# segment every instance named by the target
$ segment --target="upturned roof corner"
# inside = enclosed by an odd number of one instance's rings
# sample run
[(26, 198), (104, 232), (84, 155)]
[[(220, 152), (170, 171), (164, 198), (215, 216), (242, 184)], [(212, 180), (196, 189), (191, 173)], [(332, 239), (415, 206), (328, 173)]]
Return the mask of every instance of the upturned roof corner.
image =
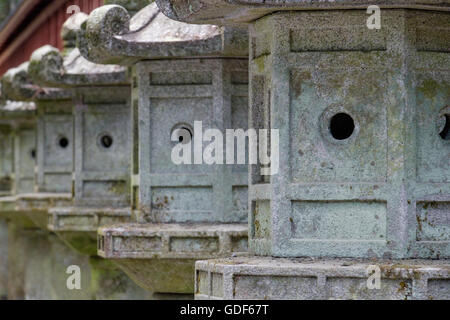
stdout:
[(115, 63), (123, 65), (130, 65), (140, 60), (200, 57), (248, 57), (248, 37), (247, 30), (209, 25), (194, 25), (180, 22), (170, 19), (163, 14), (155, 3), (151, 3), (132, 17), (125, 8), (117, 5), (109, 5), (101, 7), (93, 11), (86, 22), (84, 37), (79, 42), (80, 50), (85, 57), (98, 63)]

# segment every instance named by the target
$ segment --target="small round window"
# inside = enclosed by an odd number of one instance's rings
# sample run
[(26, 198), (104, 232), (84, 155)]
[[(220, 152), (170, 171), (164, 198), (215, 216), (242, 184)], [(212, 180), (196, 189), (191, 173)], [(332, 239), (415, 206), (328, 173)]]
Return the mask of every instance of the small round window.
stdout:
[(346, 140), (350, 138), (353, 134), (355, 130), (355, 122), (353, 118), (349, 114), (345, 113), (339, 113), (330, 118), (329, 130), (334, 139), (342, 141), (342, 140)]
[(100, 146), (106, 149), (110, 149), (112, 146), (114, 142), (114, 141), (111, 135), (107, 134), (102, 134), (100, 137), (99, 142)]
[(172, 141), (184, 144), (187, 144), (191, 142), (193, 138), (193, 132), (192, 128), (188, 125), (181, 125), (177, 126), (172, 130), (171, 139)]
[(60, 148), (65, 149), (69, 146), (69, 142), (68, 138), (64, 137), (62, 137), (58, 140), (58, 144)]

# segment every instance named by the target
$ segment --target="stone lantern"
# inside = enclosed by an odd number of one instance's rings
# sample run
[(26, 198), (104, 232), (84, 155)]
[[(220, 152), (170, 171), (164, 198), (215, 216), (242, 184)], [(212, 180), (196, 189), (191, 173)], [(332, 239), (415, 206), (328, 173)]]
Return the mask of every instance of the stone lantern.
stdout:
[(154, 4), (150, 4), (132, 18), (123, 7), (115, 5), (104, 6), (92, 12), (85, 26), (85, 37), (80, 50), (88, 59), (100, 63), (115, 63), (132, 66), (133, 157), (132, 170), (133, 183), (132, 188), (133, 209), (136, 213), (135, 223), (103, 227), (99, 229), (98, 251), (101, 256), (114, 261), (138, 284), (154, 293), (186, 295), (191, 298), (194, 291), (193, 273), (195, 261), (199, 259), (228, 256), (247, 250), (247, 170), (245, 165), (175, 164), (171, 156), (174, 146), (188, 145), (187, 149), (193, 148), (197, 136), (201, 148), (208, 145), (201, 140), (202, 129), (195, 129), (195, 122), (202, 122), (204, 129), (220, 129), (225, 136), (225, 129), (247, 129), (248, 108), (247, 91), (248, 79), (247, 56), (247, 31), (209, 26), (194, 26), (176, 22), (165, 17)]
[[(4, 166), (13, 168), (10, 172), (11, 180), (11, 193), (9, 197), (0, 198), (0, 215), (2, 225), (6, 233), (2, 245), (4, 252), (1, 258), (1, 265), (6, 278), (4, 283), (5, 289), (5, 297), (11, 300), (38, 297), (33, 295), (36, 288), (45, 286), (44, 282), (37, 281), (26, 275), (30, 265), (36, 266), (30, 256), (41, 252), (35, 244), (42, 244), (39, 239), (33, 236), (37, 231), (36, 227), (24, 212), (17, 210), (17, 198), (25, 193), (32, 192), (34, 188), (34, 177), (36, 156), (35, 141), (35, 122), (36, 106), (34, 102), (28, 102), (18, 101), (18, 97), (29, 91), (20, 87), (19, 83), (25, 82), (26, 76), (24, 72), (26, 64), (7, 71), (2, 80), (2, 98), (7, 99), (13, 99), (17, 101), (7, 100), (0, 110), (0, 121), (2, 125), (8, 124), (13, 130), (9, 132), (10, 144), (3, 143), (6, 148), (2, 149)], [(40, 279), (44, 278), (42, 273)]]
[(19, 67), (6, 73), (3, 79), (4, 92), (7, 97), (16, 101), (32, 101), (36, 106), (36, 123), (35, 138), (36, 148), (35, 171), (33, 165), (33, 185), (25, 192), (19, 192), (16, 196), (16, 211), (26, 215), (37, 225), (42, 229), (47, 230), (47, 216), (49, 207), (64, 204), (69, 206), (72, 200), (71, 196), (73, 157), (72, 147), (73, 139), (72, 92), (66, 90), (51, 88), (41, 88), (30, 81), (28, 73), (28, 63), (24, 63)]
[[(129, 104), (130, 88), (126, 68), (113, 65), (97, 65), (89, 62), (80, 56), (78, 49), (68, 48), (64, 56), (56, 49), (50, 46), (44, 46), (34, 52), (30, 60), (29, 73), (35, 83), (43, 86), (60, 87), (73, 91), (74, 141), (74, 163), (73, 186), (74, 205), (52, 208), (49, 219), (49, 228), (58, 234), (76, 249), (85, 253), (96, 254), (96, 230), (102, 224), (129, 220), (131, 216), (129, 201), (129, 175), (131, 142), (129, 137), (130, 127), (130, 109)], [(71, 17), (64, 25), (62, 34), (66, 38), (76, 36), (76, 29), (87, 16), (81, 13)]]
[[(343, 1), (259, 1), (233, 2), (221, 0), (180, 2), (173, 0), (159, 0), (158, 5), (169, 17), (183, 22), (248, 25), (250, 36), (250, 127), (279, 130), (280, 142), (279, 172), (266, 180), (252, 169), (250, 191), (250, 251), (257, 256), (197, 263), (197, 297), (233, 299), (267, 298), (272, 299), (370, 299), (383, 298), (450, 299), (449, 261), (450, 251), (450, 150), (449, 137), (450, 93), (449, 54), (450, 14), (444, 1)], [(382, 287), (373, 289), (368, 283), (369, 275), (376, 275), (379, 270)]]
[[(10, 278), (16, 273), (12, 270), (11, 258), (11, 247), (9, 243), (12, 234), (17, 234), (16, 230), (29, 227), (33, 224), (26, 217), (17, 213), (15, 209), (16, 192), (25, 191), (29, 190), (26, 181), (33, 178), (34, 166), (34, 161), (32, 154), (34, 147), (33, 131), (35, 107), (34, 103), (27, 103), (8, 101), (7, 100), (0, 103), (0, 125), (1, 129), (0, 138), (0, 173), (3, 188), (1, 192), (0, 205), (0, 298), (8, 298), (13, 299), (22, 297), (21, 293), (24, 288), (24, 283), (15, 282)], [(18, 290), (11, 290), (12, 283), (17, 284)], [(12, 220), (14, 224), (7, 222)], [(18, 156), (24, 158), (19, 160)], [(2, 99), (4, 96), (2, 89)]]
[(18, 90), (12, 89), (12, 87), (17, 88), (13, 83), (13, 79), (17, 80), (23, 77), (22, 69), (26, 68), (26, 64), (7, 71), (2, 80), (2, 99), (5, 100), (0, 110), (0, 124), (3, 128), (2, 133), (2, 143), (1, 156), (2, 184), (4, 187), (4, 196), (0, 198), (0, 217), (4, 218), (19, 219), (25, 218), (22, 214), (16, 213), (16, 200), (18, 195), (33, 192), (34, 188), (34, 173), (36, 160), (35, 131), (35, 119), (36, 105), (32, 102), (14, 101), (10, 99), (20, 94)]
[[(129, 138), (131, 131), (130, 104), (130, 86), (126, 68), (114, 65), (96, 65), (85, 60), (74, 46), (79, 28), (88, 16), (82, 13), (71, 16), (65, 23), (61, 32), (65, 45), (63, 54), (51, 46), (45, 46), (33, 52), (28, 70), (33, 82), (40, 86), (60, 88), (72, 92), (71, 107), (74, 127), (67, 132), (74, 132), (72, 148), (73, 152), (73, 170), (70, 188), (74, 201), (69, 205), (56, 205), (48, 210), (48, 229), (56, 234), (75, 251), (89, 257), (89, 266), (91, 270), (91, 285), (95, 299), (149, 299), (150, 295), (130, 281), (124, 274), (110, 263), (97, 257), (96, 246), (96, 232), (98, 227), (103, 225), (129, 221), (131, 217), (131, 211), (129, 191), (130, 179), (129, 175), (131, 142)], [(67, 144), (60, 139), (58, 143)]]

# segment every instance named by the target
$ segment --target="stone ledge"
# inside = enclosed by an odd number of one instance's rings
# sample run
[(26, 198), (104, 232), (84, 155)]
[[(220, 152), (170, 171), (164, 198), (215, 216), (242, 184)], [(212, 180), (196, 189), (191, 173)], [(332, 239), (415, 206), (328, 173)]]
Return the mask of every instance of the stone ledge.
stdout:
[(151, 259), (155, 258), (168, 259), (174, 258), (191, 259), (210, 259), (207, 257), (215, 257), (222, 256), (236, 252), (247, 252), (246, 243), (248, 232), (247, 224), (212, 224), (132, 224), (107, 227), (99, 229), (99, 255), (105, 258), (114, 259), (126, 258), (137, 259)]
[(106, 225), (129, 222), (132, 215), (131, 208), (95, 208), (73, 207), (65, 207), (63, 208), (53, 208), (49, 209), (48, 229), (55, 232), (96, 232), (99, 227)]
[(65, 205), (71, 204), (72, 200), (72, 195), (69, 193), (33, 193), (31, 194), (22, 194), (17, 196), (17, 209), (23, 211), (46, 211), (53, 207), (57, 207)]
[(63, 207), (59, 208), (53, 208), (48, 211), (48, 230), (56, 233), (60, 239), (64, 241), (67, 245), (79, 253), (91, 256), (97, 255), (97, 229), (102, 226), (130, 222), (132, 216), (132, 212), (130, 208), (121, 208), (117, 209), (111, 208), (68, 207)]
[(146, 289), (158, 293), (169, 293), (192, 294), (194, 290), (194, 268), (196, 260), (230, 256), (247, 250), (247, 224), (232, 224), (206, 223), (204, 224), (134, 224), (106, 227), (100, 229), (98, 243), (99, 247), (98, 254), (103, 258), (111, 259), (125, 271), (137, 284)]
[[(378, 299), (450, 299), (450, 260), (398, 260), (394, 261), (384, 260), (330, 259), (291, 259), (247, 256), (243, 257), (196, 262), (196, 299), (236, 299), (240, 300), (255, 299), (288, 299), (301, 300), (324, 299), (353, 299), (357, 300)], [(381, 288), (371, 290), (366, 286), (369, 275), (368, 266), (379, 266), (381, 273)]]

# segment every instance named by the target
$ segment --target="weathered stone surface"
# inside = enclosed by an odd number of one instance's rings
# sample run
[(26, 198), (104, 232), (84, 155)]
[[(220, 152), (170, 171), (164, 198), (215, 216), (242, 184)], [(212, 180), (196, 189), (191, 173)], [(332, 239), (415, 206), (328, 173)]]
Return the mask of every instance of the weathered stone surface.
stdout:
[(37, 88), (32, 86), (27, 72), (28, 68), (28, 62), (26, 62), (15, 68), (9, 69), (3, 76), (1, 80), (2, 86), (2, 95), (6, 99), (17, 102), (18, 101), (22, 101), (32, 99), (37, 92)]
[[(139, 11), (132, 19), (125, 9), (119, 6), (104, 6), (94, 11), (82, 29), (78, 45), (83, 55), (89, 59), (101, 63), (116, 63), (133, 66), (132, 110), (133, 124), (133, 160), (132, 164), (133, 182), (132, 206), (140, 225), (123, 225), (124, 231), (120, 236), (123, 242), (132, 246), (139, 246), (139, 252), (133, 254), (126, 248), (116, 248), (112, 257), (109, 249), (98, 251), (102, 256), (113, 260), (139, 284), (158, 295), (170, 293), (193, 294), (192, 274), (195, 260), (206, 255), (199, 249), (212, 250), (223, 240), (200, 239), (192, 240), (186, 239), (198, 233), (195, 224), (203, 223), (204, 230), (227, 233), (227, 227), (220, 223), (243, 223), (247, 221), (247, 168), (243, 166), (175, 165), (171, 158), (171, 149), (175, 144), (171, 139), (175, 131), (183, 128), (194, 134), (194, 121), (203, 121), (204, 129), (215, 128), (222, 130), (234, 128), (246, 129), (248, 104), (247, 96), (248, 74), (247, 60), (248, 40), (246, 31), (212, 26), (196, 26), (172, 21), (161, 14), (154, 3)], [(155, 249), (153, 236), (136, 237), (132, 235), (140, 232), (157, 233), (164, 239), (175, 238), (172, 254), (166, 248)], [(216, 252), (212, 255), (228, 256), (232, 252), (226, 249), (223, 254)], [(246, 250), (245, 239), (240, 239), (241, 250)], [(236, 226), (246, 235), (245, 224)]]
[(194, 285), (193, 280), (194, 264), (196, 260), (217, 257), (226, 257), (236, 253), (247, 252), (247, 226), (240, 224), (184, 224), (125, 224), (99, 228), (98, 251), (99, 255), (107, 259), (111, 259), (117, 264), (139, 285), (155, 293), (193, 293)]
[[(292, 257), (305, 256), (335, 257), (422, 258), (449, 258), (450, 244), (448, 240), (448, 204), (450, 192), (449, 176), (450, 170), (448, 143), (439, 133), (438, 119), (445, 114), (450, 96), (448, 65), (448, 44), (433, 35), (435, 29), (441, 34), (450, 32), (450, 14), (424, 11), (382, 10), (383, 23), (380, 31), (366, 29), (366, 11), (341, 11), (277, 13), (259, 20), (250, 26), (251, 48), (251, 127), (268, 127), (280, 130), (280, 169), (267, 183), (254, 169), (250, 189), (251, 211), (250, 250), (256, 254)], [(331, 127), (336, 115), (348, 116), (349, 135), (343, 138), (335, 135), (341, 132)], [(434, 220), (431, 225), (423, 224), (427, 215)]]
[(89, 60), (101, 63), (131, 64), (137, 61), (147, 59), (154, 59), (200, 57), (247, 57), (248, 51), (247, 32), (241, 29), (220, 28), (212, 25), (190, 25), (169, 19), (163, 15), (155, 4), (150, 4), (131, 18), (125, 8), (115, 5), (109, 5), (98, 8), (92, 12), (85, 26), (84, 39), (81, 43), (81, 51)]
[[(177, 59), (173, 60), (143, 61), (136, 66), (136, 77), (133, 101), (135, 118), (135, 142), (138, 146), (134, 153), (134, 171), (139, 177), (135, 182), (135, 208), (139, 209), (139, 222), (166, 223), (202, 222), (219, 223), (245, 223), (247, 219), (247, 195), (248, 173), (247, 166), (208, 165), (204, 163), (200, 165), (185, 164), (177, 165), (172, 160), (172, 149), (179, 141), (173, 142), (172, 137), (177, 129), (184, 128), (194, 136), (195, 121), (203, 121), (203, 134), (207, 129), (214, 128), (224, 133), (228, 129), (247, 129), (248, 109), (247, 86), (248, 81), (247, 62), (242, 59)], [(203, 142), (203, 149), (207, 147), (207, 142)]]
[(446, 0), (286, 0), (282, 1), (272, 0), (267, 1), (251, 0), (195, 0), (191, 1), (177, 0), (155, 0), (159, 7), (169, 18), (184, 22), (195, 23), (209, 23), (221, 25), (236, 25), (245, 24), (275, 12), (284, 11), (314, 10), (366, 9), (371, 5), (377, 5), (383, 9), (403, 8), (404, 9), (426, 9), (448, 11), (450, 10), (450, 3)]
[[(446, 300), (450, 299), (450, 266), (446, 261), (426, 260), (372, 260), (340, 259), (288, 259), (264, 257), (237, 257), (237, 258), (202, 261), (196, 263), (196, 299), (253, 300), (278, 299), (297, 300), (331, 299), (346, 300), (377, 300), (442, 299)], [(368, 282), (372, 266), (378, 266), (381, 274), (380, 289), (369, 289)]]
[(64, 24), (61, 32), (66, 45), (64, 54), (60, 53), (58, 49), (48, 45), (37, 49), (31, 56), (28, 68), (29, 77), (36, 83), (42, 86), (47, 86), (59, 88), (63, 87), (72, 89), (78, 87), (110, 85), (125, 85), (129, 84), (128, 76), (124, 67), (113, 65), (102, 65), (93, 63), (83, 58), (78, 50), (75, 46), (77, 34), (81, 32), (81, 25), (87, 20), (87, 15), (83, 13), (78, 13), (71, 16)]

